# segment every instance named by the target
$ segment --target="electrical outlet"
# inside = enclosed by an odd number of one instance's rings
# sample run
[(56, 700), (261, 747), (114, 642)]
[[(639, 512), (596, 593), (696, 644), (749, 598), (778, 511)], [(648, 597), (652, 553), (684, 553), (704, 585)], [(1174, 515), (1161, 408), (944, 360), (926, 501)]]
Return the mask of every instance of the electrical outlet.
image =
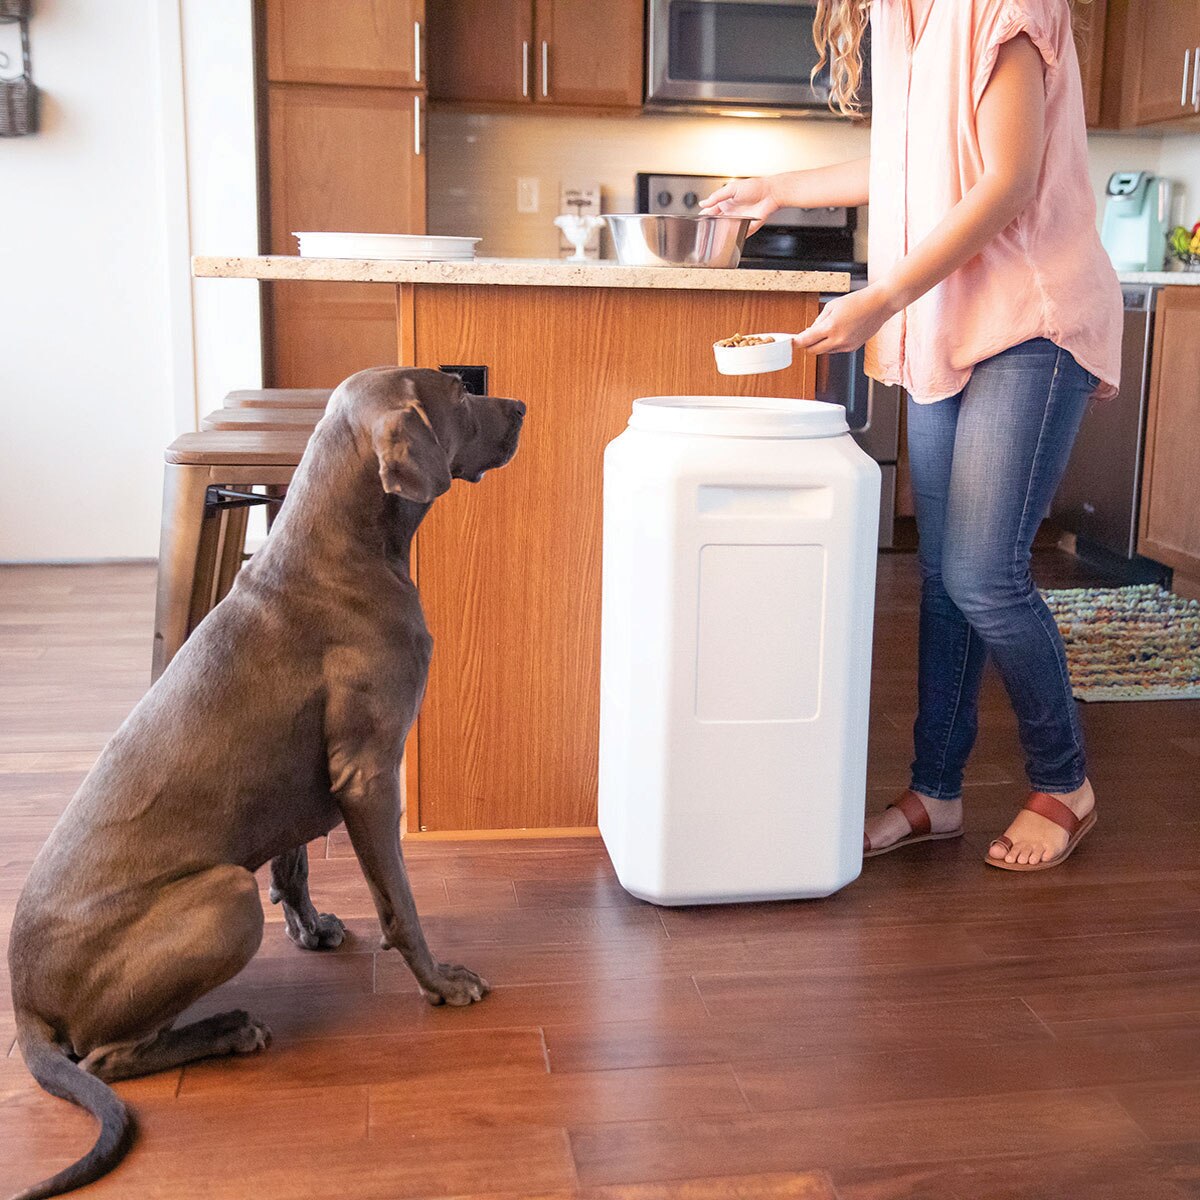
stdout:
[(488, 395), (488, 367), (484, 365), (454, 365), (440, 364), (439, 369), (450, 374), (457, 375), (462, 381), (468, 393), (476, 395)]
[(525, 214), (533, 214), (539, 212), (539, 181), (537, 177), (518, 177), (517, 182), (517, 212)]

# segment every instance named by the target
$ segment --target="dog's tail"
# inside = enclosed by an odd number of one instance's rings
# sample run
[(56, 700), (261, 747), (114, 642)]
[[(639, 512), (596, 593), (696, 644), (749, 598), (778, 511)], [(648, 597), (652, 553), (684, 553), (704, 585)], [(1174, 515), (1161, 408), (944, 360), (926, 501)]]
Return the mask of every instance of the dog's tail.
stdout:
[(45, 1022), (30, 1013), (17, 1011), (17, 1040), (27, 1067), (40, 1086), (50, 1093), (84, 1108), (101, 1123), (99, 1137), (90, 1151), (71, 1166), (20, 1193), (12, 1200), (42, 1200), (85, 1185), (103, 1176), (117, 1164), (126, 1152), (132, 1130), (132, 1118), (126, 1106), (106, 1083), (80, 1068), (53, 1039), (52, 1032)]

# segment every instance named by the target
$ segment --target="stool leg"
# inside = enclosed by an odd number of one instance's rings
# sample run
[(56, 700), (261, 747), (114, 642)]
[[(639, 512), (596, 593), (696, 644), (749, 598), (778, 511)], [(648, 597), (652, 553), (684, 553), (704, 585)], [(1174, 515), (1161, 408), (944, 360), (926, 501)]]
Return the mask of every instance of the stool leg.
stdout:
[(247, 527), (250, 511), (247, 507), (226, 510), (224, 514), (224, 528), (217, 563), (217, 574), (214, 600), (218, 604), (229, 592), (244, 559)]
[(196, 563), (185, 637), (189, 636), (217, 602), (218, 569), (225, 524), (225, 511), (204, 516), (196, 557)]
[(204, 503), (208, 480), (208, 468), (167, 463), (165, 469), (158, 571), (151, 682), (156, 681), (187, 637), (204, 524)]
[(265, 486), (265, 494), (280, 501), (278, 504), (271, 504), (266, 506), (266, 523), (268, 534), (278, 515), (287, 492), (287, 485), (273, 484)]

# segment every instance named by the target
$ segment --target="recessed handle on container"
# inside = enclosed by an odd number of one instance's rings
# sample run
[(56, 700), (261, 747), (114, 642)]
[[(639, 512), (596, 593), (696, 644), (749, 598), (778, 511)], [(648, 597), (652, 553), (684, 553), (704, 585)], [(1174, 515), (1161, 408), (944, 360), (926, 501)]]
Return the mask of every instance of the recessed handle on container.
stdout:
[(543, 40), (541, 44), (541, 66), (542, 70), (541, 93), (544, 98), (548, 98), (548, 42)]
[(414, 82), (421, 82), (421, 25), (419, 21), (414, 21)]

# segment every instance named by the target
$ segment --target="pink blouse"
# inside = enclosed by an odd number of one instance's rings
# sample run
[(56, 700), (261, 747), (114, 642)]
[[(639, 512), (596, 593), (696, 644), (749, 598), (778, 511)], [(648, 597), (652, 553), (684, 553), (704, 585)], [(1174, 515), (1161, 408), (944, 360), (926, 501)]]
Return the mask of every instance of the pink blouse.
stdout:
[(1096, 231), (1096, 206), (1089, 179), (1083, 93), (1067, 0), (932, 0), (923, 29), (914, 29), (910, 0), (873, 0), (869, 269), (871, 279), (880, 277), (930, 233), (981, 177), (984, 167), (976, 125), (976, 111), (1003, 42), (1027, 33), (1043, 57), (1046, 101), (1042, 166), (1035, 199), (1009, 226), (980, 248), (977, 255), (883, 326), (867, 346), (866, 370), (874, 379), (902, 385), (920, 402), (950, 397), (965, 388), (975, 364), (1025, 341), (1043, 336), (1070, 352), (1083, 367), (1102, 381), (1100, 394), (1113, 394), (1119, 377), (1123, 301), (1116, 275)]

